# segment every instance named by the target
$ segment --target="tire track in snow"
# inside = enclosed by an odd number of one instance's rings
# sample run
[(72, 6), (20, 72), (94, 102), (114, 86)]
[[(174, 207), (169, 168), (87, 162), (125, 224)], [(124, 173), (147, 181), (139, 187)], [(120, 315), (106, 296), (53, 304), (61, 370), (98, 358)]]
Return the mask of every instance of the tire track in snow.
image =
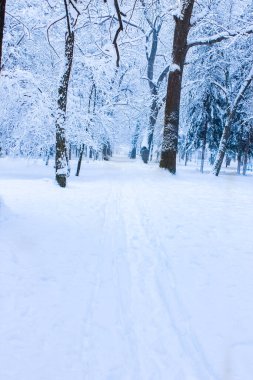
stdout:
[[(133, 289), (132, 294), (133, 299), (132, 301), (135, 315), (134, 324), (135, 333), (138, 337), (139, 353), (141, 369), (141, 374), (140, 379), (167, 379), (170, 372), (170, 379), (184, 379), (180, 375), (180, 369), (177, 368), (175, 360), (177, 356), (173, 355), (173, 348), (169, 353), (167, 347), (170, 345), (176, 347), (177, 341), (172, 333), (171, 326), (171, 320), (168, 315), (164, 311), (164, 305), (157, 293), (156, 280), (156, 267), (154, 264), (154, 247), (147, 238), (146, 230), (143, 225), (140, 212), (136, 199), (136, 193), (131, 190), (129, 186), (125, 186), (122, 202), (122, 213), (125, 217), (125, 221), (127, 237), (127, 245)], [(180, 356), (182, 350), (180, 348)]]
[[(83, 371), (85, 376), (88, 380), (117, 379), (134, 379), (139, 373), (137, 353), (135, 349), (136, 345), (135, 338), (131, 327), (132, 325), (128, 311), (128, 303), (123, 301), (127, 295), (127, 288), (129, 284), (129, 278), (124, 278), (124, 284), (121, 277), (126, 277), (127, 265), (124, 254), (124, 230), (119, 210), (120, 191), (115, 188), (116, 184), (111, 184), (108, 189), (106, 200), (103, 206), (103, 224), (100, 234), (100, 242), (101, 248), (98, 257), (95, 281), (86, 314), (85, 321), (84, 343), (83, 347), (84, 365)], [(129, 373), (129, 369), (132, 369), (132, 373)]]
[[(138, 213), (144, 216), (142, 223), (143, 223), (143, 227), (146, 231), (146, 235), (149, 241), (150, 245), (154, 247), (154, 256), (156, 259), (154, 263), (156, 267), (156, 281), (157, 295), (160, 297), (170, 319), (170, 323), (174, 330), (179, 342), (185, 353), (191, 360), (199, 380), (210, 378), (211, 379), (220, 380), (220, 378), (215, 372), (208, 360), (195, 332), (192, 329), (190, 325), (190, 317), (182, 302), (176, 286), (175, 276), (169, 261), (168, 253), (168, 247), (164, 247), (164, 236), (161, 236), (160, 228), (154, 229), (154, 224), (152, 224), (152, 216), (147, 213), (148, 197), (147, 195), (147, 199), (139, 196), (138, 201), (135, 196), (136, 207), (139, 208)], [(157, 193), (156, 199), (160, 199), (160, 193), (152, 184), (151, 180), (146, 180), (144, 187), (148, 188), (151, 193), (151, 191)], [(168, 280), (165, 276), (169, 276), (169, 286), (165, 287)], [(184, 318), (178, 322), (179, 315)], [(161, 277), (161, 269), (166, 268), (163, 272)], [(162, 219), (159, 223), (163, 224)], [(164, 206), (162, 202), (161, 207)]]
[[(90, 293), (89, 300), (85, 306), (85, 310), (83, 320), (83, 328), (81, 333), (83, 337), (82, 341), (81, 352), (82, 370), (85, 379), (91, 379), (91, 377), (87, 377), (91, 371), (91, 367), (89, 359), (89, 353), (91, 349), (92, 342), (91, 341), (90, 332), (92, 328), (92, 320), (94, 312), (94, 306), (100, 286), (100, 274), (102, 263), (99, 253), (97, 253), (97, 259), (96, 264), (94, 268), (94, 281), (91, 287), (92, 291)], [(106, 218), (106, 206), (110, 198), (110, 189), (109, 189), (104, 201), (101, 206), (102, 214), (102, 232), (105, 228)], [(101, 245), (102, 247), (102, 238), (100, 240)]]

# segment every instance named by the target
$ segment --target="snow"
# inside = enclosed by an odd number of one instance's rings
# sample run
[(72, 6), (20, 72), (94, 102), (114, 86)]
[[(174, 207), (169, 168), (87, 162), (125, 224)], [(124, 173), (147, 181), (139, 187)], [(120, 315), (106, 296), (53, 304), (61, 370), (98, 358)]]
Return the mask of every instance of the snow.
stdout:
[(10, 212), (8, 208), (6, 206), (2, 198), (0, 196), (0, 222), (5, 220), (9, 218), (10, 216)]
[(174, 63), (175, 64), (171, 64), (170, 69), (171, 72), (181, 71), (180, 66), (179, 65)]
[(36, 161), (0, 158), (0, 175), (1, 213), (9, 217), (1, 218), (0, 231), (0, 379), (7, 380), (146, 380), (150, 379), (173, 380), (252, 380), (253, 335), (252, 276), (253, 261), (252, 238), (252, 177), (201, 175), (191, 168), (179, 168), (178, 176), (172, 176), (157, 167), (117, 157), (110, 162), (84, 162), (80, 178), (71, 177), (67, 189), (59, 188), (52, 179), (53, 168)]

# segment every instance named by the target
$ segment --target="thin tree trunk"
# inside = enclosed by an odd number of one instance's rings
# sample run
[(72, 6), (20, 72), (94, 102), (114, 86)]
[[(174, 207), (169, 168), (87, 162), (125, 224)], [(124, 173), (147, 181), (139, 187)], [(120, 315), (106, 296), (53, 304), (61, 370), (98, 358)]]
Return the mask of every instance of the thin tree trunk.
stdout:
[(200, 172), (203, 173), (204, 169), (204, 165), (205, 155), (206, 147), (207, 135), (207, 131), (208, 125), (206, 121), (205, 125), (203, 133), (204, 133), (203, 136), (202, 150), (201, 155), (201, 163)]
[(230, 136), (231, 126), (230, 128), (230, 123), (227, 123), (224, 128), (223, 131), (218, 151), (214, 165), (214, 167), (213, 171), (216, 176), (218, 176), (223, 162), (227, 147), (228, 140)]
[(72, 158), (72, 146), (70, 142), (69, 147), (69, 162)]
[(50, 153), (48, 151), (46, 158), (45, 165), (48, 166), (50, 157)]
[(187, 39), (190, 28), (190, 21), (194, 4), (194, 0), (185, 0), (183, 2), (180, 16), (175, 16), (175, 25), (173, 45), (172, 56), (172, 64), (170, 68), (167, 89), (165, 112), (164, 129), (161, 157), (160, 163), (160, 167), (168, 170), (175, 175), (176, 172), (176, 158), (178, 142), (179, 113), (181, 93), (181, 89), (183, 70), (188, 47), (187, 46)]
[(225, 125), (221, 139), (213, 170), (213, 173), (217, 176), (218, 176), (221, 168), (224, 157), (226, 152), (228, 140), (230, 136), (231, 131), (231, 127), (233, 120), (237, 107), (244, 95), (244, 94), (248, 88), (252, 81), (253, 77), (253, 66), (252, 66), (248, 76), (243, 82), (233, 103), (231, 109), (228, 113), (228, 119)]
[(65, 45), (65, 63), (64, 72), (60, 82), (58, 93), (58, 116), (56, 122), (56, 156), (55, 160), (56, 178), (57, 183), (62, 187), (66, 187), (66, 178), (68, 174), (68, 166), (67, 149), (65, 133), (65, 126), (66, 112), (67, 102), (68, 88), (69, 82), (73, 59), (74, 41), (74, 31), (68, 33), (66, 38)]
[(2, 56), (3, 38), (4, 24), (5, 20), (5, 16), (6, 0), (0, 0), (0, 71), (1, 73), (2, 65)]
[(152, 161), (153, 157), (153, 149), (154, 145), (153, 142), (153, 138), (152, 141), (149, 152), (149, 161)]
[(159, 108), (157, 94), (153, 96), (153, 98), (150, 113), (149, 121), (148, 136), (148, 144), (149, 156), (149, 160), (151, 160), (152, 154), (152, 150), (154, 131), (155, 127), (159, 110)]
[(241, 167), (241, 158), (242, 156), (240, 151), (237, 156), (237, 175), (240, 175)]
[(244, 177), (246, 175), (248, 159), (248, 156), (250, 144), (250, 134), (251, 133), (247, 132), (247, 139), (244, 153), (243, 164), (243, 173)]
[(226, 169), (229, 165), (230, 167), (231, 159), (227, 154), (226, 159)]
[(186, 151), (185, 155), (185, 159), (184, 166), (187, 166), (188, 160), (188, 152)]
[(51, 157), (53, 153), (53, 149), (54, 148), (50, 147), (47, 153), (45, 165), (48, 166), (50, 158), (50, 155)]
[(140, 131), (140, 125), (138, 121), (137, 123), (134, 134), (132, 138), (132, 146), (130, 156), (131, 159), (136, 159), (137, 143), (139, 137)]
[(80, 171), (81, 167), (82, 160), (85, 146), (86, 145), (82, 144), (82, 147), (81, 147), (79, 156), (78, 163), (77, 167), (76, 176), (79, 176)]

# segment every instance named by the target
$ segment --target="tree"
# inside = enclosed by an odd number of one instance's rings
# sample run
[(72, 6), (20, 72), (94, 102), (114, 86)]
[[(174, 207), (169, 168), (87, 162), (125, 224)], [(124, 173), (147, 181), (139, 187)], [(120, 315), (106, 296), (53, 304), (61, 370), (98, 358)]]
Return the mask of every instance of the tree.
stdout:
[(246, 91), (250, 85), (253, 79), (253, 64), (248, 75), (242, 83), (238, 93), (231, 106), (229, 107), (228, 112), (228, 116), (223, 131), (218, 151), (214, 165), (213, 171), (216, 176), (218, 176), (224, 159), (227, 147), (227, 146), (231, 131), (231, 127), (237, 110), (237, 108), (243, 98), (244, 95)]
[(178, 10), (174, 15), (175, 24), (172, 54), (172, 62), (169, 73), (167, 88), (165, 111), (163, 139), (161, 156), (160, 167), (169, 170), (172, 174), (176, 174), (176, 160), (178, 141), (179, 123), (180, 105), (182, 82), (182, 77), (187, 53), (191, 48), (199, 46), (210, 45), (241, 35), (253, 34), (253, 26), (251, 25), (243, 30), (231, 30), (220, 31), (216, 34), (199, 38), (194, 41), (187, 41), (189, 32), (191, 27), (195, 23), (191, 23), (192, 11), (193, 13), (194, 0), (181, 0)]
[(183, 0), (182, 5), (180, 9), (180, 13), (174, 15), (175, 24), (172, 57), (172, 63), (170, 68), (167, 89), (165, 111), (164, 129), (160, 165), (161, 168), (168, 169), (171, 173), (175, 174), (176, 170), (176, 159), (178, 140), (179, 118), (181, 91), (182, 78), (186, 55), (188, 50), (187, 39), (190, 28), (190, 23), (194, 2), (194, 0)]
[[(166, 66), (155, 81), (154, 76), (154, 71), (158, 55), (158, 44), (161, 30), (164, 20), (159, 14), (159, 6), (152, 18), (148, 15), (147, 6), (144, 0), (141, 0), (145, 17), (150, 29), (146, 34), (146, 47), (145, 45), (147, 64), (147, 78), (150, 92), (151, 100), (148, 128), (147, 139), (147, 146), (149, 153), (149, 159), (152, 159), (152, 149), (155, 126), (156, 124), (159, 111), (163, 103), (160, 99), (159, 94), (161, 86), (169, 71), (170, 65), (166, 65)], [(148, 46), (151, 40), (151, 46), (149, 52)]]
[(1, 73), (2, 65), (2, 54), (3, 38), (4, 24), (5, 18), (5, 14), (6, 0), (0, 0), (0, 71)]
[[(72, 65), (73, 59), (74, 45), (75, 37), (74, 28), (76, 24), (79, 13), (76, 8), (71, 1), (64, 0), (67, 24), (67, 28), (65, 40), (65, 50), (64, 65), (63, 74), (60, 81), (60, 85), (58, 91), (58, 112), (56, 122), (56, 153), (55, 160), (56, 180), (60, 187), (66, 187), (66, 180), (68, 173), (68, 161), (66, 141), (65, 130), (66, 111), (67, 105), (68, 89)], [(76, 12), (76, 17), (73, 17), (69, 8), (73, 7)]]

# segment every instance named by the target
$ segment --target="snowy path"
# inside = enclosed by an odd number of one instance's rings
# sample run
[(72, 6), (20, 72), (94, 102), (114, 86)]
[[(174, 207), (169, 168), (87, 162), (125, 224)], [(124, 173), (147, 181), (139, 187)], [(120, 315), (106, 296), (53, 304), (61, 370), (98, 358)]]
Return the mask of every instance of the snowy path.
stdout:
[(0, 164), (0, 193), (7, 208), (0, 208), (0, 280), (0, 380), (224, 380), (251, 380), (253, 371), (253, 317), (252, 294), (253, 287), (252, 188), (252, 178), (241, 178), (226, 176), (218, 178), (186, 172), (173, 177), (157, 168), (127, 161), (118, 160), (107, 163), (92, 163), (84, 165), (81, 178), (71, 178), (68, 189), (59, 189), (50, 178), (52, 168), (1, 159)]

